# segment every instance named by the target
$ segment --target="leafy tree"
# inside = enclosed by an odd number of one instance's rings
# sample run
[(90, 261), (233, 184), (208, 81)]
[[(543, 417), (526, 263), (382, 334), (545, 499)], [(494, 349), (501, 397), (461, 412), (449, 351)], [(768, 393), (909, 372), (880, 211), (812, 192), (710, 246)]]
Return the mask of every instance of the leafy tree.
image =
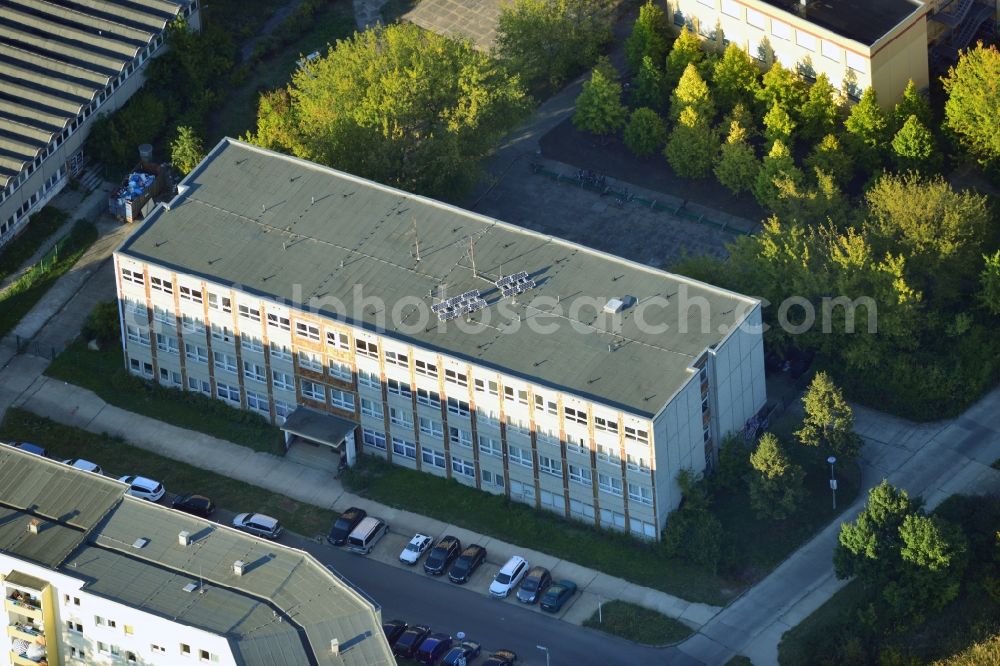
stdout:
[(805, 412), (802, 427), (795, 434), (801, 443), (808, 446), (817, 446), (831, 451), (841, 458), (855, 459), (860, 452), (862, 440), (854, 431), (854, 417), (852, 408), (847, 403), (841, 391), (827, 374), (821, 371), (815, 375), (802, 400)]
[(739, 493), (747, 482), (751, 470), (749, 452), (741, 435), (731, 434), (722, 441), (719, 451), (717, 467), (714, 473), (709, 477), (715, 488), (731, 493)]
[(683, 469), (678, 474), (677, 480), (684, 499), (681, 507), (670, 514), (663, 535), (663, 546), (668, 557), (676, 557), (690, 563), (706, 567), (715, 571), (721, 556), (724, 536), (720, 520), (710, 511), (710, 500), (705, 490), (703, 480), (687, 469)]
[(906, 257), (908, 281), (941, 303), (949, 303), (960, 294), (963, 281), (975, 281), (992, 218), (987, 198), (972, 191), (955, 191), (947, 181), (939, 176), (925, 177), (913, 173), (883, 176), (865, 193), (868, 210), (867, 227), (878, 249), (903, 253)]
[(818, 169), (828, 174), (839, 184), (845, 184), (850, 181), (853, 175), (853, 162), (849, 154), (843, 149), (835, 134), (827, 134), (816, 146), (813, 151), (805, 160), (805, 165), (812, 170)]
[(675, 120), (680, 117), (682, 111), (690, 107), (702, 118), (710, 122), (714, 116), (715, 110), (707, 84), (702, 78), (693, 64), (689, 64), (683, 74), (671, 97), (670, 116)]
[(259, 99), (256, 132), (248, 132), (242, 139), (270, 149), (291, 153), (299, 142), (297, 123), (294, 113), (292, 99), (288, 88), (262, 92)]
[(742, 102), (746, 104), (754, 100), (760, 87), (760, 74), (757, 66), (748, 54), (735, 43), (731, 43), (726, 48), (721, 59), (715, 65), (712, 76), (712, 83), (713, 93), (721, 110), (728, 112), (738, 103)]
[(205, 157), (205, 153), (201, 139), (190, 126), (178, 126), (176, 138), (171, 144), (171, 161), (174, 166), (181, 174), (186, 175), (192, 171)]
[(774, 204), (773, 212), (783, 220), (795, 220), (808, 224), (829, 219), (836, 225), (844, 225), (849, 221), (851, 210), (846, 199), (834, 180), (829, 174), (819, 169), (814, 169), (814, 182), (808, 185), (790, 176), (782, 176), (774, 180), (777, 194)]
[(910, 115), (896, 134), (891, 143), (894, 161), (900, 171), (911, 170), (929, 174), (936, 171), (941, 158), (933, 135), (915, 114)]
[(765, 127), (764, 132), (764, 136), (767, 141), (772, 144), (776, 141), (780, 141), (787, 145), (791, 144), (792, 135), (796, 127), (795, 123), (791, 117), (776, 100), (768, 112), (764, 117), (763, 122)]
[(498, 20), (494, 52), (505, 67), (533, 87), (542, 85), (556, 88), (580, 71), (593, 64), (612, 37), (613, 0), (515, 0), (502, 6)]
[(624, 46), (627, 64), (632, 72), (640, 71), (643, 59), (648, 57), (655, 63), (663, 63), (668, 49), (669, 24), (663, 9), (658, 5), (649, 0), (640, 9), (639, 14), (633, 26), (631, 34), (626, 40)]
[(788, 149), (782, 141), (775, 140), (769, 153), (764, 159), (753, 187), (754, 195), (760, 205), (772, 210), (778, 206), (779, 191), (778, 182), (789, 179), (796, 184), (801, 184), (804, 178), (800, 170), (796, 167)]
[(988, 311), (995, 315), (1000, 315), (1000, 251), (998, 251), (990, 256), (984, 256), (984, 267), (980, 275), (981, 288), (980, 299), (982, 303)]
[(167, 115), (165, 106), (156, 95), (144, 89), (136, 93), (123, 107), (113, 114), (102, 114), (94, 121), (87, 139), (87, 152), (103, 165), (114, 171), (124, 171), (133, 166), (138, 158), (136, 151), (137, 146), (144, 143), (152, 143), (165, 131)]
[(926, 127), (931, 127), (933, 123), (931, 108), (927, 100), (918, 92), (911, 78), (904, 90), (902, 98), (895, 106), (893, 113), (894, 127), (898, 131), (912, 114)]
[(762, 86), (758, 92), (757, 99), (762, 109), (771, 109), (776, 103), (788, 113), (794, 115), (802, 105), (805, 98), (805, 87), (799, 76), (794, 72), (784, 67), (780, 62), (776, 62), (762, 77)]
[(704, 58), (705, 54), (701, 47), (701, 41), (697, 34), (690, 32), (685, 25), (674, 42), (666, 59), (666, 77), (668, 86), (673, 87), (677, 85), (689, 64), (698, 65)]
[(730, 126), (730, 131), (726, 142), (722, 145), (719, 160), (715, 167), (714, 172), (720, 183), (737, 195), (741, 193), (752, 189), (756, 181), (760, 165), (753, 148), (747, 143), (747, 132), (734, 120)]
[(941, 519), (923, 515), (918, 504), (911, 502), (906, 492), (884, 481), (869, 491), (868, 504), (853, 523), (843, 523), (834, 557), (835, 570), (838, 578), (857, 577), (872, 600), (865, 612), (868, 624), (880, 624), (899, 629), (922, 623), (928, 614), (944, 607), (957, 596), (966, 561), (967, 546), (964, 536), (957, 527)]
[(668, 96), (665, 75), (663, 71), (650, 56), (644, 56), (638, 72), (633, 82), (632, 91), (632, 101), (635, 105), (648, 107), (658, 111), (663, 109)]
[(800, 111), (803, 137), (812, 141), (818, 141), (835, 130), (839, 119), (840, 110), (836, 100), (836, 92), (825, 73), (819, 73), (816, 77), (815, 82), (810, 86), (804, 103)]
[(573, 123), (580, 129), (596, 135), (610, 135), (621, 127), (626, 119), (627, 111), (621, 101), (621, 85), (618, 81), (617, 73), (607, 60), (602, 60), (592, 72), (590, 81), (584, 83), (581, 92), (576, 101), (576, 110), (573, 117)]
[(749, 458), (754, 471), (750, 479), (750, 500), (757, 516), (774, 520), (783, 520), (794, 514), (802, 500), (804, 472), (801, 467), (792, 463), (782, 449), (776, 436), (772, 433), (765, 433), (760, 439), (756, 449)]
[(742, 102), (738, 102), (723, 118), (719, 126), (721, 131), (728, 133), (733, 122), (737, 123), (745, 130), (748, 140), (755, 136), (759, 133), (755, 125), (755, 119), (749, 108)]
[(662, 148), (666, 140), (667, 132), (664, 122), (656, 112), (646, 107), (642, 107), (634, 110), (624, 131), (624, 142), (631, 152), (638, 156), (647, 156), (657, 152)]
[(680, 176), (690, 178), (703, 178), (710, 174), (715, 157), (718, 152), (718, 140), (714, 131), (709, 125), (692, 107), (682, 110), (677, 123), (671, 132), (664, 153), (672, 169)]
[(337, 43), (326, 56), (313, 61), (308, 72), (296, 71), (288, 88), (288, 106), (277, 103), (260, 106), (263, 115), (270, 107), (279, 117), (258, 116), (258, 133), (250, 138), (266, 146), (276, 139), (290, 142), (276, 147), (299, 156), (407, 190), (440, 197), (462, 191), (476, 179), (479, 161), (494, 148), (496, 141), (518, 123), (530, 107), (518, 77), (512, 77), (488, 55), (476, 50), (470, 43), (436, 35), (411, 24), (396, 24), (369, 30)]
[(913, 515), (919, 507), (912, 503), (906, 491), (893, 486), (884, 479), (869, 491), (867, 504), (855, 521), (842, 523), (834, 558), (835, 571), (838, 578), (857, 577), (866, 588), (875, 589), (883, 582), (887, 573), (891, 574), (889, 558), (901, 551), (902, 539), (899, 531), (907, 517)]
[[(120, 324), (118, 306), (116, 300), (98, 303), (87, 318), (81, 332), (86, 340), (96, 340), (102, 348), (120, 342)], [(146, 325), (146, 321), (137, 322)]]
[(888, 141), (888, 119), (878, 103), (877, 95), (873, 88), (867, 88), (858, 103), (852, 107), (845, 124), (849, 140), (848, 145), (852, 151), (855, 163), (870, 172), (874, 171), (880, 163), (882, 153)]
[(976, 47), (963, 52), (956, 66), (950, 68), (948, 76), (942, 79), (948, 98), (945, 104), (945, 125), (958, 136), (964, 148), (983, 163), (988, 164), (1000, 158), (1000, 90), (996, 87), (1000, 77), (1000, 52), (995, 45), (984, 47), (980, 42)]

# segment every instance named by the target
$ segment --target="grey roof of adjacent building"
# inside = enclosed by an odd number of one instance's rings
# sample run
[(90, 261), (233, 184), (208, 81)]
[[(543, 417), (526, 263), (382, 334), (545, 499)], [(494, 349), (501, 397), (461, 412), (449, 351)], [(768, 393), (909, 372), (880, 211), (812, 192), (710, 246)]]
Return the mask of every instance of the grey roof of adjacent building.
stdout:
[(57, 134), (107, 87), (188, 2), (161, 0), (3, 0), (0, 15), (0, 188), (37, 157), (53, 137)]
[[(166, 206), (159, 207), (119, 250), (120, 254), (321, 313), (427, 349), (434, 350), (635, 413), (652, 417), (688, 379), (690, 366), (706, 348), (719, 343), (757, 304), (756, 300), (328, 168), (224, 138), (182, 184), (181, 193)], [(454, 320), (440, 326), (433, 314), (421, 324), (420, 318), (437, 299), (443, 284), (450, 296), (478, 288), (490, 306), (470, 316), (481, 332), (467, 333)], [(538, 285), (516, 302), (503, 298), (492, 282), (520, 271), (528, 272)], [(607, 299), (631, 295), (639, 304), (623, 312), (618, 332), (600, 311)], [(364, 295), (382, 298), (386, 306), (351, 313), (330, 303), (352, 304), (354, 285), (361, 285)], [(705, 299), (708, 326), (701, 326), (702, 308), (681, 309), (684, 297)], [(667, 325), (665, 332), (637, 325), (636, 311), (641, 309), (649, 326)], [(554, 334), (534, 329), (534, 324), (558, 324)], [(594, 300), (594, 306), (574, 311), (580, 297)], [(396, 306), (402, 315), (397, 323), (386, 315)], [(656, 306), (655, 297), (670, 299), (669, 307)]]
[[(294, 664), (388, 666), (396, 664), (381, 629), (380, 612), (372, 601), (307, 553), (270, 542), (124, 494), (125, 484), (8, 447), (0, 446), (0, 547), (2, 551), (85, 581), (84, 590), (182, 624), (226, 637), (239, 664), (254, 666)], [(27, 532), (28, 521), (43, 518), (38, 535)], [(242, 577), (233, 573), (233, 564), (239, 559), (246, 564)], [(178, 537), (183, 530), (191, 535), (191, 544), (182, 547)], [(335, 656), (330, 648), (332, 638), (340, 642), (340, 654)], [(205, 591), (184, 591), (191, 582)]]
[(878, 41), (897, 25), (924, 5), (920, 0), (808, 0), (804, 3), (800, 0), (762, 0), (769, 4), (842, 36), (869, 46)]

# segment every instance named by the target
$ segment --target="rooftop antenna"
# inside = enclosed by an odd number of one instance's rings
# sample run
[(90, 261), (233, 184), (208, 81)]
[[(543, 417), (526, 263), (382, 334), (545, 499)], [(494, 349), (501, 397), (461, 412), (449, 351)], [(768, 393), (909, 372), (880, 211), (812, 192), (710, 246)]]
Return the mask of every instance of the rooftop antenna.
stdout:
[(478, 278), (475, 261), (474, 246), (474, 237), (470, 235), (470, 257), (472, 266), (473, 274), (473, 278)]
[(415, 248), (415, 258), (418, 263), (421, 259), (420, 252), (419, 237), (415, 217), (411, 218), (414, 236)]

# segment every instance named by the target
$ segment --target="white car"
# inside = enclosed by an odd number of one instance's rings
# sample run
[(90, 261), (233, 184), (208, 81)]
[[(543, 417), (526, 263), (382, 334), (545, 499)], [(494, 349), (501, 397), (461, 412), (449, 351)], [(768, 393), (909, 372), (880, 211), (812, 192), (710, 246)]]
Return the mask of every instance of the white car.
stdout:
[(283, 532), (283, 528), (277, 519), (260, 513), (240, 513), (234, 517), (232, 523), (233, 527), (257, 536), (275, 540), (279, 538)]
[(416, 564), (424, 552), (426, 552), (433, 542), (432, 537), (417, 533), (400, 553), (399, 560), (404, 563), (411, 566)]
[(165, 495), (165, 490), (162, 484), (153, 480), (144, 477), (132, 475), (127, 475), (119, 478), (118, 480), (129, 485), (129, 489), (126, 493), (133, 496), (155, 502), (161, 499)]
[(83, 459), (69, 459), (62, 462), (80, 470), (92, 472), (98, 474), (103, 474), (103, 470), (99, 465)]
[(529, 568), (528, 562), (522, 557), (515, 555), (508, 560), (496, 575), (490, 586), (489, 591), (492, 596), (496, 598), (506, 598), (520, 582)]

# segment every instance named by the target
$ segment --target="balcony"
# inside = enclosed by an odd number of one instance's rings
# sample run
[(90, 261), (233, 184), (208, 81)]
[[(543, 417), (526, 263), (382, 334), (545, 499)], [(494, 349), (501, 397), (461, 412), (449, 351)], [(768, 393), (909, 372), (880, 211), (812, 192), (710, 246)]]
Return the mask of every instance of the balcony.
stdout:
[(12, 651), (10, 654), (10, 663), (16, 666), (47, 666), (48, 664), (47, 660), (44, 656), (39, 660), (30, 659)]
[(44, 645), (44, 633), (40, 627), (22, 623), (14, 623), (8, 626), (7, 633), (9, 637), (16, 639), (22, 639), (30, 643), (35, 642)]
[(41, 607), (39, 602), (33, 602), (22, 599), (14, 599), (7, 597), (5, 600), (5, 609), (8, 614), (18, 614), (31, 619), (40, 625), (44, 621)]

